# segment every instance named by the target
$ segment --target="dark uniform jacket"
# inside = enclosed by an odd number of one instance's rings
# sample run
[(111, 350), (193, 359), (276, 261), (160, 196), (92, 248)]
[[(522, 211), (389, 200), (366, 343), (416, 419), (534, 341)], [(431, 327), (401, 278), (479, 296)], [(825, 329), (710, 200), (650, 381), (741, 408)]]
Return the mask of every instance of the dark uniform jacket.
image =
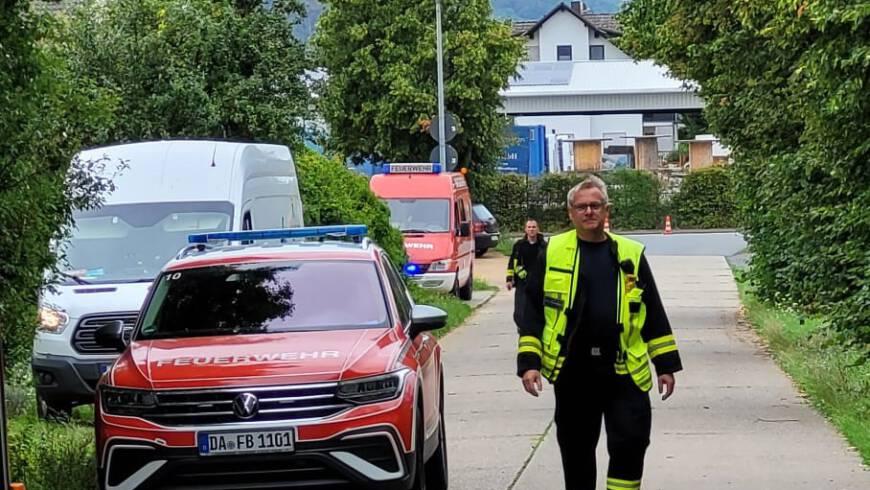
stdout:
[(538, 256), (545, 252), (547, 246), (544, 235), (538, 234), (534, 244), (530, 243), (525, 235), (513, 245), (512, 253), (508, 262), (507, 277), (506, 282), (517, 282), (525, 280), (527, 274), (519, 274), (520, 271), (530, 272), (530, 270), (538, 265)]

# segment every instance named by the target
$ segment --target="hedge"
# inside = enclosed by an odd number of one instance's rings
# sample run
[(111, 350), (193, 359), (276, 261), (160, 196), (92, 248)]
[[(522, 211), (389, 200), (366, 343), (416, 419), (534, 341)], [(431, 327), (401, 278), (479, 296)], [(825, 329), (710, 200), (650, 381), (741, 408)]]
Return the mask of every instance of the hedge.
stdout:
[[(578, 172), (550, 174), (527, 181), (525, 176), (508, 174), (492, 177), (494, 182), (484, 188), (494, 190), (482, 196), (475, 196), (478, 201), (484, 203), (498, 219), (501, 227), (506, 230), (515, 231), (521, 230), (527, 217), (536, 219), (545, 232), (556, 232), (571, 226), (566, 209), (568, 191), (589, 174)], [(661, 186), (654, 174), (624, 169), (599, 175), (608, 185), (608, 194), (612, 204), (611, 225), (614, 229), (649, 229), (661, 227), (663, 213), (660, 201)]]
[(732, 167), (711, 167), (690, 172), (684, 179), (678, 192), (673, 196), (668, 209), (673, 219), (673, 226), (679, 228), (693, 228), (697, 229), (720, 228), (734, 228), (737, 224), (737, 217), (736, 204), (734, 192), (733, 171)]
[(338, 160), (328, 158), (309, 150), (297, 153), (296, 163), (306, 225), (311, 226), (346, 224), (366, 224), (369, 228), (369, 236), (383, 248), (397, 264), (404, 264), (405, 256), (402, 234), (391, 225), (389, 209), (371, 192), (367, 181), (364, 177), (349, 170)]

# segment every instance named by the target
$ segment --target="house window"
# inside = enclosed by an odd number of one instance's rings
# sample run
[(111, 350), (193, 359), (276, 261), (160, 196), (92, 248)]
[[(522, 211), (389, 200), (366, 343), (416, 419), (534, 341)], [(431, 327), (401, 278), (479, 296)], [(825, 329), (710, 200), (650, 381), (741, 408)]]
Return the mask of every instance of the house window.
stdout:
[(590, 45), (590, 60), (604, 60), (605, 56), (604, 45)]
[(572, 45), (561, 45), (557, 47), (557, 61), (572, 61)]

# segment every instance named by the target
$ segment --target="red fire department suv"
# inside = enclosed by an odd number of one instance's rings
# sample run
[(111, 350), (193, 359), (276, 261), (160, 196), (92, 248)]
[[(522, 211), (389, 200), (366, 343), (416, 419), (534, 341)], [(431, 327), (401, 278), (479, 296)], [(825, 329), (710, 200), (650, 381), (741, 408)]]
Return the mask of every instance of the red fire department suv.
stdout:
[[(444, 326), (447, 314), (436, 308), (414, 304), (399, 273), (384, 252), (365, 237), (364, 225), (201, 235), (191, 236), (192, 245), (166, 266), (149, 293), (128, 347), (102, 378), (97, 389), (96, 418), (97, 452), (101, 489), (376, 488), (380, 489), (447, 488), (447, 462), (443, 410), (443, 377), (440, 346), (428, 331)], [(123, 344), (123, 325), (107, 325), (96, 334), (102, 345)], [(356, 237), (353, 241), (332, 240), (336, 234)], [(318, 241), (298, 241), (303, 237), (318, 237)], [(218, 239), (227, 245), (212, 246)]]

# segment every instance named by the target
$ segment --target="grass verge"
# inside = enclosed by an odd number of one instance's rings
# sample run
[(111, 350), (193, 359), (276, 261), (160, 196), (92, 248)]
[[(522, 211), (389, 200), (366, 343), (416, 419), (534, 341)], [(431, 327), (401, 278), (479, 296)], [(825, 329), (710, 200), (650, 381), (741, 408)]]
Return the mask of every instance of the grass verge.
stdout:
[(28, 490), (91, 490), (96, 488), (96, 471), (94, 443), (93, 407), (78, 407), (68, 423), (47, 422), (36, 418), (35, 394), (31, 384), (27, 383), (23, 385), (8, 385), (6, 393), (7, 397), (6, 404), (8, 411), (8, 439), (11, 475), (12, 481), (25, 483)]
[(738, 286), (748, 321), (753, 325), (768, 345), (775, 359), (807, 396), (809, 401), (837, 427), (853, 447), (859, 451), (865, 465), (870, 465), (870, 364), (867, 360), (869, 347), (846, 346), (842, 340), (825, 327), (825, 321), (821, 318), (804, 318), (797, 314), (764, 303), (753, 294), (752, 287), (743, 280), (738, 280)]
[[(468, 316), (474, 311), (468, 302), (460, 300), (456, 296), (449, 294), (425, 289), (413, 284), (409, 284), (409, 289), (416, 303), (434, 306), (443, 309), (448, 315), (447, 325), (443, 328), (435, 332), (436, 337), (442, 337), (463, 323)], [(492, 285), (481, 279), (474, 279), (474, 289), (481, 291), (497, 291), (498, 287)]]
[(506, 256), (511, 256), (512, 250), (514, 244), (518, 238), (518, 236), (503, 234), (501, 239), (498, 244), (494, 249), (499, 252)]
[(478, 278), (474, 278), (474, 291), (498, 291), (499, 288), (489, 283), (484, 280)]

